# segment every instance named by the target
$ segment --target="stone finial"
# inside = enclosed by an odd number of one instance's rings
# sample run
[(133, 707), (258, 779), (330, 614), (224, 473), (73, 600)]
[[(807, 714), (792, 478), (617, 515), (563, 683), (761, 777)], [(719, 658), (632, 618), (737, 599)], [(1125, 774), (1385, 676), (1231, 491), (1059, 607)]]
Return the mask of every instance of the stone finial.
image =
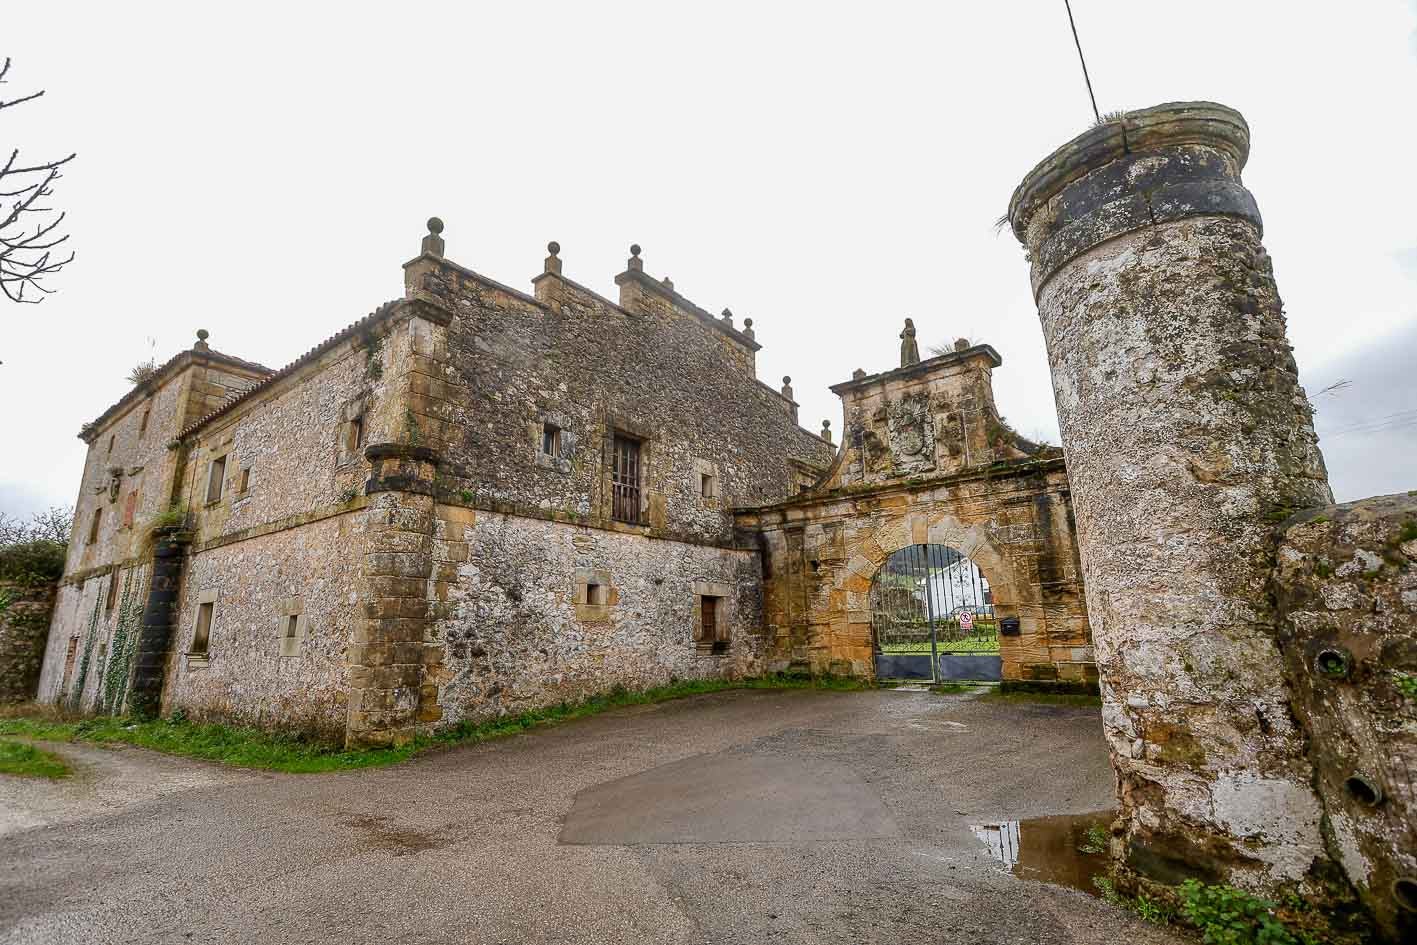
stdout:
[(200, 351), (209, 351), (210, 349), (206, 340), (209, 336), (209, 332), (205, 329), (198, 329), (196, 333), (197, 340), (193, 347), (193, 350)]
[(643, 271), (643, 262), (640, 257), (641, 247), (637, 244), (632, 244), (630, 247), (631, 256), (627, 263), (627, 269), (634, 271)]
[(853, 371), (852, 376), (852, 380), (859, 380), (865, 378), (868, 374), (864, 369), (858, 368)]
[(954, 345), (954, 350), (957, 352), (962, 352), (971, 347), (971, 343), (969, 339), (964, 337), (960, 337), (955, 340)]
[(720, 320), (729, 328), (733, 328), (734, 326), (732, 311), (726, 307), (722, 312)]
[(439, 257), (444, 256), (445, 243), (441, 236), (444, 226), (443, 221), (437, 217), (430, 217), (427, 222), (428, 233), (422, 240), (421, 250), (423, 254)]
[(794, 400), (794, 393), (791, 384), (791, 376), (784, 376), (781, 391), (782, 395), (789, 400)]
[(754, 339), (753, 320), (752, 318), (745, 318), (744, 326), (741, 333), (749, 339)]
[(559, 243), (553, 240), (547, 244), (548, 255), (544, 262), (544, 273), (562, 274), (562, 263), (558, 255), (561, 248)]
[(900, 366), (904, 367), (915, 364), (920, 361), (918, 345), (916, 341), (916, 331), (911, 318), (906, 318), (904, 328), (900, 335), (901, 340), (900, 359)]
[(667, 276), (661, 280), (661, 284), (668, 290), (673, 291), (674, 287), (674, 284), (670, 278)]
[(822, 422), (821, 432), (820, 434), (821, 438), (829, 443), (832, 442), (832, 436), (830, 428), (830, 420), (825, 418)]

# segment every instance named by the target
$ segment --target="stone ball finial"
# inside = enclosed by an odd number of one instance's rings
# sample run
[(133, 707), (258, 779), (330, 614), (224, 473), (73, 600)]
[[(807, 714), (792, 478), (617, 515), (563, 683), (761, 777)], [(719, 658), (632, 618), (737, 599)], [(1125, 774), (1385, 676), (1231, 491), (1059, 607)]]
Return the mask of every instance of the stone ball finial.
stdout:
[(744, 319), (744, 324), (745, 328), (752, 328), (754, 323), (753, 318), (749, 317)]
[(792, 380), (790, 376), (783, 376), (783, 385), (790, 385)]
[(632, 257), (639, 257), (641, 253), (641, 248), (639, 244), (632, 244), (630, 247), (630, 252)]
[(828, 419), (823, 419), (822, 424), (822, 430), (828, 430), (831, 425), (831, 421)]
[(209, 332), (205, 329), (197, 329), (196, 335), (199, 341), (205, 342), (209, 337)]
[(548, 253), (552, 256), (557, 256), (559, 253), (561, 248), (559, 243), (553, 240), (548, 243), (547, 246)]
[(435, 216), (429, 218), (426, 225), (429, 232), (434, 235), (440, 235), (444, 229), (445, 223), (439, 218)]
[(954, 346), (955, 351), (962, 352), (968, 349), (971, 345), (969, 339), (962, 337), (955, 339)]
[(858, 368), (852, 372), (852, 380), (858, 380), (867, 376), (867, 373), (864, 369)]

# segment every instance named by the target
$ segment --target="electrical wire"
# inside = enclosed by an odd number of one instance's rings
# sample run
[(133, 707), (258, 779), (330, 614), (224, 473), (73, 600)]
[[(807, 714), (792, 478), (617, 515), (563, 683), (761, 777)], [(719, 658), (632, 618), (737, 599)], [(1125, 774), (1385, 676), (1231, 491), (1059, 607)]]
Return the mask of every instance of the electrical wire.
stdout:
[(1072, 33), (1078, 53), (1088, 92), (1095, 118), (1098, 124), (1101, 124), (1101, 118), (1080, 42), (1070, 4), (1070, 0), (1064, 0)]

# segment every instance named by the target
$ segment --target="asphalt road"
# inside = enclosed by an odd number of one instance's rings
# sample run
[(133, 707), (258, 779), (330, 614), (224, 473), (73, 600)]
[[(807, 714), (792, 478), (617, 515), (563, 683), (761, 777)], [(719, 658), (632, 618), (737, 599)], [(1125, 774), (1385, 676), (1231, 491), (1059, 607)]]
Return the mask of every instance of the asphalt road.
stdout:
[(425, 756), (396, 767), (331, 775), (272, 775), (165, 758), (136, 749), (59, 746), (80, 769), (74, 782), (55, 788), (0, 777), (0, 942), (677, 943), (846, 942), (1091, 943), (1176, 941), (1171, 936), (1076, 890), (1023, 879), (1006, 872), (971, 826), (1108, 808), (1113, 786), (1096, 710), (982, 702), (968, 696), (897, 692), (740, 691), (621, 710), (510, 739)]

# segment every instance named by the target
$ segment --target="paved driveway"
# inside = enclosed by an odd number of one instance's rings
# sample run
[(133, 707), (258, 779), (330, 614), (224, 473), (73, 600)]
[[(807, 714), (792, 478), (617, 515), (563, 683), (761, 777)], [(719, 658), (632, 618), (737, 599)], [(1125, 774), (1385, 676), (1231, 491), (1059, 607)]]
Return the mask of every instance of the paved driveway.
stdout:
[(316, 776), (260, 774), (154, 756), (140, 750), (62, 746), (81, 768), (76, 782), (44, 792), (4, 777), (0, 787), (0, 942), (681, 943), (837, 942), (1170, 942), (1172, 938), (1084, 894), (1006, 874), (970, 826), (1103, 809), (1112, 804), (1112, 784), (1096, 710), (980, 702), (972, 697), (896, 692), (740, 691), (621, 710), (511, 739), (425, 756), (395, 768)]

